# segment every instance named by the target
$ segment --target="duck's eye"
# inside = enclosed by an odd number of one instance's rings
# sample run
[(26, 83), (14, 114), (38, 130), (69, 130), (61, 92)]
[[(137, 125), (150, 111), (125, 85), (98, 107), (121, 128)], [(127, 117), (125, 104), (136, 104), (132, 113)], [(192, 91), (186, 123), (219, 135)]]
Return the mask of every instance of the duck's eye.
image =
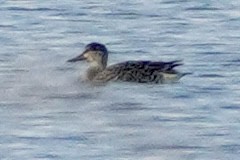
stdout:
[(95, 46), (94, 45), (93, 50), (99, 50), (100, 49), (99, 46)]

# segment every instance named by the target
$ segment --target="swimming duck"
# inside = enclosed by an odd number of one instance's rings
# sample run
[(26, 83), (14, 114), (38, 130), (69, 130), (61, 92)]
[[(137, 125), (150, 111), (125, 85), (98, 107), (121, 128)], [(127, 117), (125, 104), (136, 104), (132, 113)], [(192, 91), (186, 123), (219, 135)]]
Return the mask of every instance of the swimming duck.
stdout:
[(85, 46), (83, 53), (76, 57), (67, 61), (70, 62), (74, 62), (86, 60), (90, 63), (90, 67), (87, 70), (87, 74), (86, 76), (89, 81), (98, 83), (102, 83), (110, 81), (116, 81), (118, 80), (123, 81), (143, 83), (159, 83), (174, 82), (178, 80), (182, 77), (188, 73), (181, 73), (173, 69), (178, 66), (183, 65), (180, 60), (166, 62), (160, 61), (127, 61), (108, 66), (107, 67), (108, 55), (108, 51), (104, 44), (94, 42)]

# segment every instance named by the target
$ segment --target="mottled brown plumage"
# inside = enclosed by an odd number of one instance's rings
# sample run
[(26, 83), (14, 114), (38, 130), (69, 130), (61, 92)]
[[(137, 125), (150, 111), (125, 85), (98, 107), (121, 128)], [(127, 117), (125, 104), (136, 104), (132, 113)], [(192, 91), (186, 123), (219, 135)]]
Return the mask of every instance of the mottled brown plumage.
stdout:
[(171, 82), (179, 80), (183, 76), (187, 73), (180, 73), (173, 69), (176, 67), (182, 65), (181, 61), (172, 61), (168, 62), (156, 61), (128, 61), (108, 66), (107, 65), (108, 52), (105, 46), (101, 44), (97, 43), (89, 43), (86, 47), (84, 52), (79, 56), (75, 58), (68, 60), (68, 62), (74, 62), (82, 60), (87, 60), (91, 65), (87, 72), (87, 80), (98, 83), (102, 83), (110, 81), (114, 81), (118, 80), (123, 81), (143, 83), (162, 83)]

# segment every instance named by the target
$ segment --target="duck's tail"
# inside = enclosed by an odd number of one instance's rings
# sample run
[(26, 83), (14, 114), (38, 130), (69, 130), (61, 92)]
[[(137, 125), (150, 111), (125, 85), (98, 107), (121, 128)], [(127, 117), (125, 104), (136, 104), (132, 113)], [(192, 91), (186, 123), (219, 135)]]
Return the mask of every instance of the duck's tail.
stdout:
[(166, 83), (171, 82), (175, 82), (182, 78), (183, 77), (187, 75), (193, 74), (189, 72), (184, 73), (180, 73), (176, 72), (178, 73), (162, 73), (164, 83), (165, 81), (165, 83), (168, 82)]

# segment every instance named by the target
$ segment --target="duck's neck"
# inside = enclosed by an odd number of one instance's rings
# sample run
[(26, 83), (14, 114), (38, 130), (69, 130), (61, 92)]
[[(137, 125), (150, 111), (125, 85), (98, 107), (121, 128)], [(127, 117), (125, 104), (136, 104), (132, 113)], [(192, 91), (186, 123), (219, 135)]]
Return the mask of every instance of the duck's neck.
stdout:
[(101, 72), (106, 68), (106, 65), (97, 64), (93, 64), (88, 68), (87, 73), (87, 79), (91, 81), (92, 80), (93, 80), (96, 75)]

